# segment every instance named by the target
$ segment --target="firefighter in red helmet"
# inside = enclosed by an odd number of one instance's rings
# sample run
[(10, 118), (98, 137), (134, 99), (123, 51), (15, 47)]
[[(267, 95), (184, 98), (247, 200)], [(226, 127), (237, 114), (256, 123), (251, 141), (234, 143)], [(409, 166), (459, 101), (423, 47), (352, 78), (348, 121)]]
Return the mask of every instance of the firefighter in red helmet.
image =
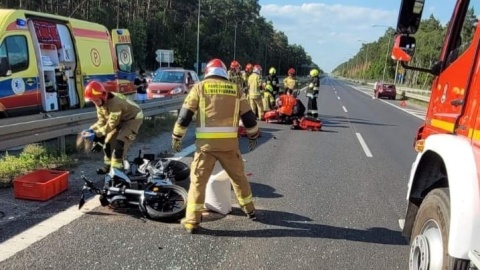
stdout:
[(92, 81), (85, 87), (85, 100), (94, 103), (96, 107), (97, 117), (97, 122), (88, 129), (82, 131), (82, 136), (88, 140), (93, 141), (99, 138), (104, 138), (103, 150), (104, 154), (104, 166), (96, 170), (98, 174), (105, 174), (112, 168), (123, 169), (123, 161), (127, 153), (130, 146), (137, 136), (140, 127), (143, 121), (143, 113), (141, 108), (133, 101), (128, 99), (123, 95), (119, 93), (108, 92), (100, 82)]
[(287, 73), (288, 76), (284, 79), (283, 84), (284, 82), (285, 94), (289, 88), (290, 89), (294, 92), (297, 84), (297, 79), (295, 75), (296, 72), (294, 68), (290, 68)]
[(181, 151), (181, 142), (191, 121), (196, 112), (196, 150), (191, 167), (191, 182), (188, 194), (186, 217), (181, 222), (182, 227), (190, 233), (195, 233), (201, 220), (205, 199), (206, 185), (217, 161), (221, 164), (231, 179), (238, 202), (248, 218), (255, 219), (255, 210), (253, 202), (251, 188), (245, 174), (243, 160), (239, 148), (237, 133), (239, 120), (242, 120), (249, 139), (249, 149), (252, 150), (256, 147), (259, 131), (255, 117), (246, 99), (242, 97), (242, 91), (237, 84), (228, 81), (226, 65), (219, 59), (213, 59), (207, 65), (205, 71), (205, 79), (199, 83), (195, 84), (185, 99), (172, 133), (172, 147), (174, 151)]
[(241, 71), (242, 68), (239, 62), (235, 60), (231, 62), (230, 68), (228, 72), (228, 80), (239, 85), (240, 89), (244, 89), (244, 88), (246, 84), (244, 80), (243, 79)]

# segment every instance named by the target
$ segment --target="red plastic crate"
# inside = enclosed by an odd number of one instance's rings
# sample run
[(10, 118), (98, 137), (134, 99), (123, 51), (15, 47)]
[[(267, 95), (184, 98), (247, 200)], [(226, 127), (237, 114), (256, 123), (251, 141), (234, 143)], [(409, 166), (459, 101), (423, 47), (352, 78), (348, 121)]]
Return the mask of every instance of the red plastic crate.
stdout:
[(14, 187), (14, 198), (45, 201), (68, 189), (68, 183), (69, 171), (61, 171), (40, 169), (31, 173), (18, 177), (13, 181)]

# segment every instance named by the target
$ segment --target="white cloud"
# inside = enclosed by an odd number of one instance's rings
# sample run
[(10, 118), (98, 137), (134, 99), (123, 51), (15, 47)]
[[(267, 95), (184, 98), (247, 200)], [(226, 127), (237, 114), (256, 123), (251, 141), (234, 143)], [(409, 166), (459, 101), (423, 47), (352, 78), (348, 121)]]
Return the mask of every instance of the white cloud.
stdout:
[(372, 27), (373, 24), (395, 26), (399, 11), (393, 10), (372, 9), (364, 7), (343, 5), (338, 4), (330, 5), (319, 3), (304, 3), (297, 5), (277, 5), (273, 4), (263, 5), (261, 11), (261, 15), (269, 21), (271, 20), (276, 30), (284, 32), (287, 36), (290, 44), (296, 44), (301, 45), (312, 58), (315, 63), (319, 65), (322, 69), (328, 72), (344, 61), (350, 58), (357, 52), (362, 43), (357, 40), (361, 40), (372, 42), (376, 40), (385, 33), (387, 27)]

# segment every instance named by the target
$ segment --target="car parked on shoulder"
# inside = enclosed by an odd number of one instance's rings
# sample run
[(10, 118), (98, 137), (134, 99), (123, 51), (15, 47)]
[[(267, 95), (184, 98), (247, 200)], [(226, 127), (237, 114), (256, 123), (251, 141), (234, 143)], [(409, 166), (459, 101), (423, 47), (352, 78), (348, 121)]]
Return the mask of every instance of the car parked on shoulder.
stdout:
[(161, 68), (156, 71), (148, 85), (147, 92), (148, 99), (169, 97), (188, 93), (188, 91), (195, 83), (199, 82), (199, 78), (195, 71), (191, 70), (186, 70), (182, 68)]
[(375, 96), (378, 98), (386, 97), (390, 99), (395, 100), (396, 98), (396, 86), (393, 84), (378, 83), (377, 86), (377, 88), (375, 90)]

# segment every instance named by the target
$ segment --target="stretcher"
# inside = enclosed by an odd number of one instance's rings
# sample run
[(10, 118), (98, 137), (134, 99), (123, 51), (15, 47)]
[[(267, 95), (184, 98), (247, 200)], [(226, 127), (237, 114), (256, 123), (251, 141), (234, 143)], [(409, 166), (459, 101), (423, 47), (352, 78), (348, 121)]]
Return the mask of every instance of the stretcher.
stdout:
[(300, 119), (294, 119), (293, 122), (291, 129), (298, 129), (314, 131), (320, 131), (322, 126), (322, 124), (321, 120), (315, 118), (309, 117), (303, 117)]

